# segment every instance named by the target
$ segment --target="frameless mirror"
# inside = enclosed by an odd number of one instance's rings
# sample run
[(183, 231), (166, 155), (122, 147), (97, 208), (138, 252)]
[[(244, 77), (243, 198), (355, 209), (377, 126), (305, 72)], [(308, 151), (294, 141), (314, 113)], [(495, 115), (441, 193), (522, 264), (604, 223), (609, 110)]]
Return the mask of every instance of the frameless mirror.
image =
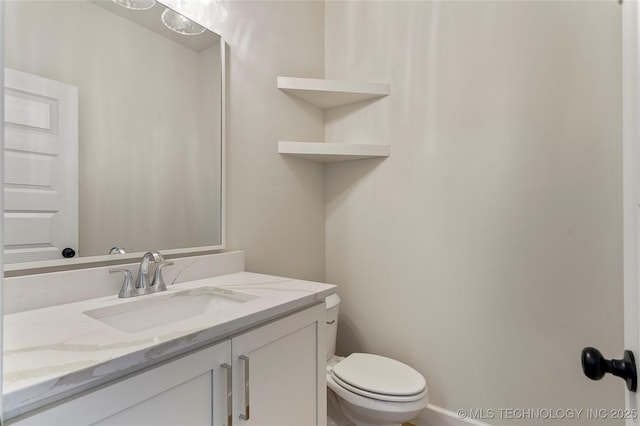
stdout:
[[(170, 30), (163, 22), (164, 4), (147, 0), (96, 0), (59, 1), (5, 0), (5, 214), (4, 261), (20, 265), (7, 265), (6, 269), (113, 260), (113, 256), (105, 257), (113, 246), (123, 248), (129, 257), (153, 248), (170, 254), (222, 248), (223, 100), (223, 46), (218, 35), (207, 30), (195, 35)], [(122, 5), (140, 2), (153, 5), (145, 10), (133, 10)], [(184, 26), (187, 18), (178, 17)], [(76, 260), (62, 259), (72, 255)]]

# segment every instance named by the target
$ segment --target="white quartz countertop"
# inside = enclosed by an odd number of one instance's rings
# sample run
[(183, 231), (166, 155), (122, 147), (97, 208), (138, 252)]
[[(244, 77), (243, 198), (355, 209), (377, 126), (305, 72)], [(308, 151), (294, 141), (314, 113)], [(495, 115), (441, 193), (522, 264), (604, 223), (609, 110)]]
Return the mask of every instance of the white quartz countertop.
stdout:
[[(321, 301), (336, 290), (333, 285), (245, 272), (240, 272), (169, 286), (169, 291), (122, 300), (115, 295), (6, 315), (4, 321), (3, 391), (5, 418), (11, 418), (180, 354), (227, 337), (259, 324)], [(125, 332), (107, 325), (82, 313), (93, 309), (125, 303), (146, 298), (163, 297), (170, 293), (207, 286), (236, 291), (258, 297), (237, 305), (136, 332)]]

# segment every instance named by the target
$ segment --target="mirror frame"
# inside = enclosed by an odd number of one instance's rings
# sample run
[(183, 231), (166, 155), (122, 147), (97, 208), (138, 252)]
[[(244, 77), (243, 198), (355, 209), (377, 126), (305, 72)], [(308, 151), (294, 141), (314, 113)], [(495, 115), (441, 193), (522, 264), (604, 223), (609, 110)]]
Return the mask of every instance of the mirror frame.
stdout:
[[(199, 24), (219, 37), (221, 68), (221, 141), (220, 153), (221, 157), (220, 204), (220, 243), (216, 245), (170, 249), (163, 249), (162, 253), (165, 258), (173, 258), (207, 254), (225, 249), (226, 233), (226, 128), (226, 75), (227, 71), (226, 42), (222, 35), (191, 16), (184, 15), (189, 19)], [(2, 264), (5, 277), (44, 273), (124, 264), (137, 262), (145, 252), (133, 252), (124, 254), (92, 256), (20, 263)], [(0, 112), (4, 111), (4, 51), (7, 40), (4, 36), (4, 23), (0, 20), (0, 65), (2, 69), (0, 73), (3, 83), (0, 92), (2, 96), (2, 103), (0, 107)], [(1, 122), (0, 127), (2, 133), (0, 137), (0, 160), (4, 165), (4, 121)], [(178, 12), (175, 7), (168, 5), (166, 0), (156, 0), (160, 5)], [(0, 176), (0, 183), (4, 189), (4, 176)], [(0, 226), (0, 237), (3, 237), (2, 226)], [(0, 205), (4, 214), (3, 204), (0, 199)], [(0, 11), (0, 19), (4, 16)], [(0, 261), (3, 255), (0, 251)], [(150, 246), (149, 250), (156, 249)]]

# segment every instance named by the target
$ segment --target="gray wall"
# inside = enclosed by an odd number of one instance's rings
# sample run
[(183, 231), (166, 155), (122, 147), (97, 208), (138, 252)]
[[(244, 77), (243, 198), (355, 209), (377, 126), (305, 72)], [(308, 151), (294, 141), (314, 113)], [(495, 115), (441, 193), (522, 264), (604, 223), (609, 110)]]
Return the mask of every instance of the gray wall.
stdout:
[[(580, 372), (579, 353), (583, 346), (594, 345), (615, 356), (622, 348), (620, 12), (615, 2), (326, 2), (228, 2), (229, 18), (222, 31), (229, 44), (227, 179), (227, 219), (228, 247), (246, 249), (248, 270), (322, 280), (326, 248), (326, 281), (339, 284), (343, 300), (338, 349), (343, 353), (363, 350), (391, 356), (414, 365), (429, 381), (431, 402), (453, 411), (459, 408), (602, 408), (623, 406), (623, 385), (612, 377), (593, 384)], [(326, 113), (327, 128), (323, 129), (324, 114), (274, 88), (276, 76), (323, 77), (330, 78), (390, 82), (392, 94), (385, 99)], [(323, 140), (331, 141), (392, 143), (391, 158), (330, 165), (324, 173), (321, 165), (276, 154), (277, 140)], [(590, 422), (582, 417), (580, 424), (603, 424), (602, 420)], [(508, 424), (547, 424), (528, 420)]]
[[(616, 357), (622, 353), (621, 49), (620, 6), (615, 2), (326, 2), (326, 78), (390, 82), (390, 97), (328, 116), (326, 139), (391, 144), (391, 158), (330, 165), (326, 170), (326, 280), (338, 285), (343, 301), (338, 350), (344, 353), (362, 350), (390, 356), (411, 364), (427, 377), (431, 403), (454, 411), (460, 408), (553, 408), (624, 407), (622, 381), (609, 377), (596, 384), (582, 376), (579, 357), (582, 348), (591, 344)], [(549, 424), (550, 420), (502, 420), (498, 417), (491, 424)], [(582, 417), (580, 424), (621, 424), (614, 421), (589, 421)]]
[[(598, 346), (607, 354), (618, 355), (622, 348), (620, 14), (615, 2), (243, 2), (227, 2), (230, 17), (221, 30), (229, 45), (227, 128), (227, 247), (247, 250), (247, 270), (319, 280), (325, 280), (339, 284), (343, 301), (338, 351), (366, 350), (409, 362), (428, 378), (431, 402), (445, 408), (555, 408), (622, 407), (623, 386), (615, 379), (592, 384), (580, 373), (579, 352), (584, 345)], [(327, 114), (328, 124), (324, 129), (324, 114), (276, 89), (276, 75), (323, 77), (391, 82), (392, 96), (358, 107)], [(319, 140), (326, 139), (392, 144), (391, 158), (333, 165), (324, 166), (277, 154), (277, 140)], [(508, 424), (548, 424), (529, 421)]]
[(220, 29), (228, 44), (227, 127), (227, 194), (226, 227), (228, 248), (246, 250), (246, 270), (324, 281), (324, 170), (322, 165), (277, 154), (277, 140), (322, 139), (324, 133), (322, 112), (278, 90), (275, 83), (278, 75), (322, 78), (324, 70), (324, 2), (254, 1), (227, 2), (229, 16)]

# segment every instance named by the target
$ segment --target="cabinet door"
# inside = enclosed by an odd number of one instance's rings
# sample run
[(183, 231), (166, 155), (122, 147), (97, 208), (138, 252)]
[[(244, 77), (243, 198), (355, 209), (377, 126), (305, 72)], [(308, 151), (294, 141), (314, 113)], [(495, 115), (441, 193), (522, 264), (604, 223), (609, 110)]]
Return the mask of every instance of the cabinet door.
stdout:
[(231, 344), (228, 340), (111, 384), (13, 423), (17, 425), (62, 425), (66, 426), (75, 425), (124, 426), (130, 425), (141, 426), (209, 425), (227, 426), (227, 369), (223, 368), (223, 364), (230, 364)]
[(233, 425), (278, 426), (309, 426), (326, 424), (325, 333), (324, 322), (326, 315), (325, 305), (321, 304), (260, 327), (232, 339), (233, 369)]

